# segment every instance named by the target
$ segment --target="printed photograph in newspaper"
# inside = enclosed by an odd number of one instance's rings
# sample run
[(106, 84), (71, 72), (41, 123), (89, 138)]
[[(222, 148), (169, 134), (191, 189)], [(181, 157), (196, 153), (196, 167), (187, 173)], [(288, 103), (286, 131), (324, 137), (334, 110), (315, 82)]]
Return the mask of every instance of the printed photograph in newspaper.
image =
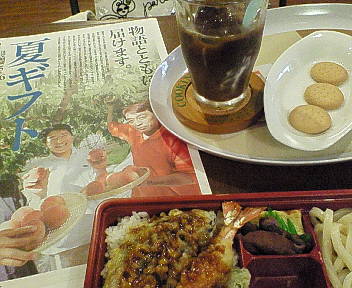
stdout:
[(199, 154), (161, 126), (150, 107), (148, 100), (148, 89), (153, 73), (166, 54), (161, 34), (156, 19), (150, 19), (23, 37), (0, 39), (0, 102), (0, 192), (0, 281), (8, 280), (78, 265), (86, 263), (95, 209), (103, 201), (110, 198), (211, 194), (203, 169)]

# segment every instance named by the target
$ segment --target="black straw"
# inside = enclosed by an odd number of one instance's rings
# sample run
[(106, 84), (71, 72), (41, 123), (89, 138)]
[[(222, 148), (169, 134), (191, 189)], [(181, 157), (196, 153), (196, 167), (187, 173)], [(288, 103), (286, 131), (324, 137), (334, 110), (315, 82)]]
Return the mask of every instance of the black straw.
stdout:
[(72, 15), (74, 15), (80, 12), (78, 2), (78, 0), (70, 0), (71, 9)]
[(287, 4), (287, 0), (279, 0), (279, 7), (286, 6)]

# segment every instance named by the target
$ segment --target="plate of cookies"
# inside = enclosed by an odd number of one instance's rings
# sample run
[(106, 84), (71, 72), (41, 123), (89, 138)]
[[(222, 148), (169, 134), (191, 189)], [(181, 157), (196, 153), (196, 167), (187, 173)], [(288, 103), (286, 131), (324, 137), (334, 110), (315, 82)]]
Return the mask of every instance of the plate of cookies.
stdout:
[(326, 149), (338, 141), (352, 129), (351, 99), (352, 43), (352, 37), (343, 33), (331, 31), (317, 31), (305, 37), (291, 46), (278, 58), (269, 71), (264, 91), (264, 108), (267, 125), (272, 136), (281, 143), (296, 149), (307, 151), (317, 151)]

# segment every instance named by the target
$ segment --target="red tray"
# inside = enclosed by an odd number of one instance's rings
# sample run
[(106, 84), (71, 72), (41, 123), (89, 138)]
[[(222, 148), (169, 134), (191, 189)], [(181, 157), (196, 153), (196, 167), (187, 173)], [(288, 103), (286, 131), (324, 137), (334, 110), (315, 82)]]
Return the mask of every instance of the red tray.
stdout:
[(241, 265), (249, 269), (252, 276), (250, 288), (269, 288), (276, 287), (299, 288), (303, 287), (318, 288), (331, 288), (314, 231), (308, 215), (309, 210), (314, 206), (324, 209), (329, 208), (334, 210), (348, 207), (352, 207), (352, 190), (321, 190), (319, 191), (299, 191), (244, 194), (211, 195), (178, 197), (163, 197), (124, 199), (112, 199), (102, 202), (97, 209), (94, 222), (85, 279), (84, 288), (97, 288), (103, 286), (103, 279), (100, 274), (106, 262), (105, 254), (106, 252), (105, 229), (110, 226), (115, 225), (118, 217), (131, 215), (133, 211), (146, 211), (150, 215), (176, 208), (181, 209), (187, 209), (196, 208), (210, 210), (216, 210), (221, 209), (221, 203), (225, 201), (237, 201), (243, 206), (267, 206), (279, 210), (302, 209), (304, 230), (313, 235), (314, 247), (310, 253), (289, 256), (271, 255), (251, 255), (243, 246), (241, 240), (237, 238), (237, 247)]

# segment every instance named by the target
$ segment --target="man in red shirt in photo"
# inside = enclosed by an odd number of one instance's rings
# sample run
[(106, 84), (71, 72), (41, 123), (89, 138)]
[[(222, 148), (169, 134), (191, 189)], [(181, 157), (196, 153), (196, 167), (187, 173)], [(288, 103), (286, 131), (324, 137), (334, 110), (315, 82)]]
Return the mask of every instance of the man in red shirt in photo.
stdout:
[(112, 121), (113, 106), (113, 102), (109, 102), (107, 119), (108, 123), (108, 129), (111, 135), (126, 141), (130, 144), (134, 165), (144, 167), (150, 168), (150, 177), (138, 187), (134, 188), (131, 197), (160, 196), (192, 195), (201, 193), (187, 145), (182, 141), (162, 127), (150, 108), (149, 103), (141, 103), (130, 105), (122, 111), (127, 123), (125, 124)]

